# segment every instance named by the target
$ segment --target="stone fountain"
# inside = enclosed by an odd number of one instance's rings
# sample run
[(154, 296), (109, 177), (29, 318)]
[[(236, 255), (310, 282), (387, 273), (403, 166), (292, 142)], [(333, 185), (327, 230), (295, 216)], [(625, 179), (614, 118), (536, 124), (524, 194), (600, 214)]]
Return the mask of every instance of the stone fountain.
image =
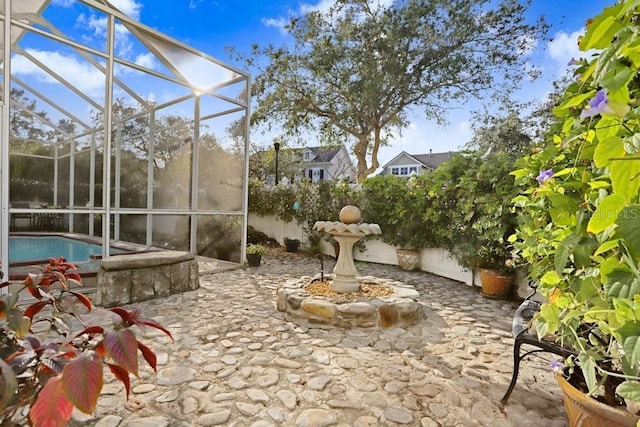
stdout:
[(381, 234), (381, 230), (378, 224), (374, 224), (360, 223), (361, 217), (361, 212), (357, 207), (350, 205), (346, 205), (340, 212), (340, 221), (319, 221), (315, 223), (313, 229), (317, 231), (326, 232), (332, 235), (339, 244), (340, 248), (338, 259), (334, 268), (334, 277), (329, 288), (335, 292), (342, 293), (357, 292), (360, 288), (360, 282), (355, 278), (357, 273), (354, 262), (353, 255), (353, 247), (356, 242), (366, 235), (377, 234)]
[(276, 295), (277, 300), (276, 305), (278, 311), (284, 312), (289, 320), (299, 319), (341, 327), (381, 327), (406, 326), (415, 324), (420, 316), (421, 310), (417, 291), (410, 285), (392, 279), (369, 276), (358, 276), (353, 257), (353, 245), (364, 236), (382, 234), (378, 224), (360, 224), (360, 211), (356, 206), (347, 205), (340, 212), (340, 222), (319, 221), (315, 223), (314, 230), (328, 233), (334, 236), (340, 247), (339, 255), (334, 268), (332, 278), (327, 278), (329, 293), (315, 292), (312, 288), (320, 282), (327, 290), (323, 273), (318, 277), (304, 277), (289, 280), (278, 288)]

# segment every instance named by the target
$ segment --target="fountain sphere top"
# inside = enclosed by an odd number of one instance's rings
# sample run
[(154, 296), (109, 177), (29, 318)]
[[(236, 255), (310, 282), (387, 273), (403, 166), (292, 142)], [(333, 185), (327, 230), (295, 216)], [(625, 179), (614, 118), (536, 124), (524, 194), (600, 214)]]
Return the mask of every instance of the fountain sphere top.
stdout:
[(347, 224), (356, 224), (360, 222), (361, 218), (361, 211), (356, 206), (350, 205), (345, 205), (341, 210), (339, 214), (339, 218), (342, 223)]

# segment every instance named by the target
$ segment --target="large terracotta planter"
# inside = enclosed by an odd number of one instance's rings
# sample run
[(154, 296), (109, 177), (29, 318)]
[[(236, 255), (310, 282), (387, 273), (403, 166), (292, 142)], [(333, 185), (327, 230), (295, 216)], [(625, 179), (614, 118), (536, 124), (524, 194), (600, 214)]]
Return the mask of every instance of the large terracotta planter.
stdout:
[(563, 399), (565, 408), (571, 427), (636, 427), (640, 421), (640, 417), (633, 415), (622, 408), (617, 408), (604, 404), (575, 388), (566, 380), (562, 374), (557, 374), (556, 379), (563, 393)]
[(420, 252), (416, 250), (400, 249), (396, 249), (398, 265), (402, 268), (406, 270), (414, 270), (419, 267), (420, 261)]
[(514, 274), (507, 273), (503, 273), (497, 270), (489, 269), (480, 269), (479, 272), (482, 289), (482, 294), (485, 296), (497, 298), (504, 298), (511, 295), (511, 290), (514, 279)]

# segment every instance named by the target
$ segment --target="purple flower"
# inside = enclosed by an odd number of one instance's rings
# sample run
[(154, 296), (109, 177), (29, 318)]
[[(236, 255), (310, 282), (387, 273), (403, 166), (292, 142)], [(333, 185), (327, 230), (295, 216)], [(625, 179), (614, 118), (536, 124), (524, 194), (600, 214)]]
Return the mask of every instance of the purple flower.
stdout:
[(558, 373), (562, 372), (564, 366), (563, 363), (557, 360), (551, 360), (550, 365), (550, 367), (553, 372)]
[(554, 174), (552, 169), (547, 169), (549, 170), (544, 170), (540, 172), (540, 173), (536, 179), (540, 185), (549, 179), (553, 177)]
[(577, 61), (573, 58), (571, 58), (567, 65), (567, 66), (571, 66), (576, 65)]
[(608, 99), (606, 89), (600, 89), (596, 94), (594, 98), (589, 101), (589, 107), (582, 110), (580, 117), (582, 119), (595, 116), (602, 113), (610, 114), (614, 113), (613, 109), (608, 105)]

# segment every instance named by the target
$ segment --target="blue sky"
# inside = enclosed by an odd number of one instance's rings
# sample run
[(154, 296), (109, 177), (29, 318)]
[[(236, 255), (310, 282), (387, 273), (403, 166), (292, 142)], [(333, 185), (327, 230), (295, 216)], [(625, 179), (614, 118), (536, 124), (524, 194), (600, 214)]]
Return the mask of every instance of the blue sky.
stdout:
[[(233, 62), (224, 51), (225, 46), (233, 46), (240, 52), (248, 52), (252, 44), (283, 44), (289, 40), (282, 28), (289, 18), (301, 14), (307, 10), (328, 8), (333, 0), (309, 0), (305, 1), (289, 0), (268, 1), (260, 0), (187, 0), (177, 1), (137, 0), (110, 0), (114, 5), (130, 16), (151, 27), (235, 66), (242, 68), (242, 64)], [(534, 51), (530, 55), (530, 62), (543, 68), (543, 75), (537, 82), (524, 84), (518, 95), (521, 100), (541, 100), (550, 89), (552, 81), (565, 72), (569, 60), (580, 55), (576, 44), (577, 36), (583, 32), (585, 21), (597, 14), (605, 7), (613, 4), (615, 0), (585, 0), (581, 1), (559, 0), (533, 0), (527, 16), (533, 21), (542, 13), (552, 26), (549, 35), (553, 41), (538, 40)], [(449, 115), (450, 126), (441, 127), (423, 120), (419, 111), (413, 113), (410, 127), (392, 142), (392, 146), (383, 148), (380, 153), (380, 164), (386, 163), (402, 150), (415, 154), (456, 150), (462, 147), (471, 137), (470, 124), (471, 115), (470, 106), (456, 106)], [(257, 133), (252, 136), (252, 141), (265, 146), (271, 146), (272, 136)], [(65, 13), (74, 0), (52, 0), (52, 5), (61, 13)]]

